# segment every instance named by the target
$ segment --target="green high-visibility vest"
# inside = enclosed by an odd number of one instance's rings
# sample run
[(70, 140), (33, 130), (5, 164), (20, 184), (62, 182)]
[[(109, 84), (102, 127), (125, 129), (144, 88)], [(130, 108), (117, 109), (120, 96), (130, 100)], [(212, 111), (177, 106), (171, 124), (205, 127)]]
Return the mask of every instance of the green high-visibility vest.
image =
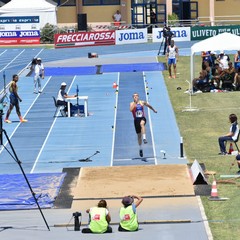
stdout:
[(126, 208), (125, 207), (121, 207), (120, 212), (120, 223), (121, 227), (125, 229), (125, 230), (132, 231), (136, 231), (138, 228), (138, 224), (137, 215), (133, 210), (132, 205), (131, 205)]
[(91, 219), (89, 227), (93, 233), (102, 233), (106, 232), (108, 226), (108, 222), (106, 220), (106, 208), (92, 207), (90, 213)]

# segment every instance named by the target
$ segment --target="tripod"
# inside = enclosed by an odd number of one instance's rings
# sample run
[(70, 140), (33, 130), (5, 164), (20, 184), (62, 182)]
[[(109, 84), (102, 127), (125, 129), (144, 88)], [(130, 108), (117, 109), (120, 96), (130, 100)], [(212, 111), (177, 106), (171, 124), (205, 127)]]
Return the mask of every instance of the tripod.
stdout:
[(78, 84), (76, 90), (77, 100), (77, 115), (79, 118), (80, 114), (79, 103), (79, 97), (78, 99), (79, 91)]
[(1, 100), (0, 98), (0, 105), (2, 102), (3, 106), (7, 106), (9, 102), (9, 99), (7, 95), (6, 88), (6, 78), (5, 71), (3, 71), (3, 75), (4, 87), (3, 96)]
[[(161, 51), (161, 50), (163, 43), (165, 44), (164, 42), (167, 40), (163, 37), (161, 44), (160, 44), (159, 50), (157, 55), (159, 56)], [(164, 40), (165, 40), (165, 41)]]
[[(46, 220), (40, 207), (37, 199), (34, 192), (33, 191), (29, 181), (22, 167), (21, 162), (18, 158), (18, 157), (9, 138), (5, 129), (3, 129), (3, 120), (2, 116), (4, 115), (3, 110), (3, 104), (0, 104), (0, 145), (4, 147), (6, 150), (19, 166), (22, 173), (26, 182), (33, 197), (35, 201), (43, 219), (49, 231), (50, 231), (50, 229)], [(3, 143), (3, 134), (4, 134), (10, 147), (12, 151), (12, 153), (7, 149)]]

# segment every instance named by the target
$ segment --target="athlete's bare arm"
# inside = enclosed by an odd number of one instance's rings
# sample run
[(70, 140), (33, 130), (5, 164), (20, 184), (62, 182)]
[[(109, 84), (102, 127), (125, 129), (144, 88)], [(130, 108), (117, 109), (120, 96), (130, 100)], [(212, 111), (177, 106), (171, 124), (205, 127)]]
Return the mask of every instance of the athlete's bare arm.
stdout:
[(157, 112), (148, 102), (142, 101), (143, 104), (149, 108), (155, 113), (157, 113)]
[(135, 102), (131, 102), (130, 105), (130, 111), (132, 112), (136, 106), (136, 103)]

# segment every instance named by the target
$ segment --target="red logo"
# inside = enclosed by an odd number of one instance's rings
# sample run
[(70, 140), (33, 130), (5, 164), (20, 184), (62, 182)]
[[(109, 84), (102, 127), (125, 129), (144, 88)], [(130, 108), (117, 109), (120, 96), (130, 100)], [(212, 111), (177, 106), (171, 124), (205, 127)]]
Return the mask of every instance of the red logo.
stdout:
[(130, 215), (129, 214), (125, 214), (124, 217), (124, 221), (129, 221), (130, 219)]
[(98, 221), (100, 220), (100, 214), (96, 214), (93, 216), (93, 220)]

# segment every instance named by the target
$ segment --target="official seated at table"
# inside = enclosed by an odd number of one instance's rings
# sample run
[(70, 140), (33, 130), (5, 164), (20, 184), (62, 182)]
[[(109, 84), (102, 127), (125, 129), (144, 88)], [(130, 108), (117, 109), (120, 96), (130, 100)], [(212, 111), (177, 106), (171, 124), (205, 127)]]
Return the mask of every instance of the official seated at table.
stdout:
[(57, 100), (57, 105), (63, 105), (64, 107), (64, 109), (60, 110), (62, 115), (63, 116), (67, 116), (67, 113), (70, 111), (71, 114), (72, 103), (70, 103), (70, 109), (68, 109), (68, 105), (65, 99), (70, 98), (74, 98), (78, 96), (76, 95), (68, 95), (65, 90), (66, 90), (66, 88), (67, 84), (64, 82), (62, 82), (58, 93)]

